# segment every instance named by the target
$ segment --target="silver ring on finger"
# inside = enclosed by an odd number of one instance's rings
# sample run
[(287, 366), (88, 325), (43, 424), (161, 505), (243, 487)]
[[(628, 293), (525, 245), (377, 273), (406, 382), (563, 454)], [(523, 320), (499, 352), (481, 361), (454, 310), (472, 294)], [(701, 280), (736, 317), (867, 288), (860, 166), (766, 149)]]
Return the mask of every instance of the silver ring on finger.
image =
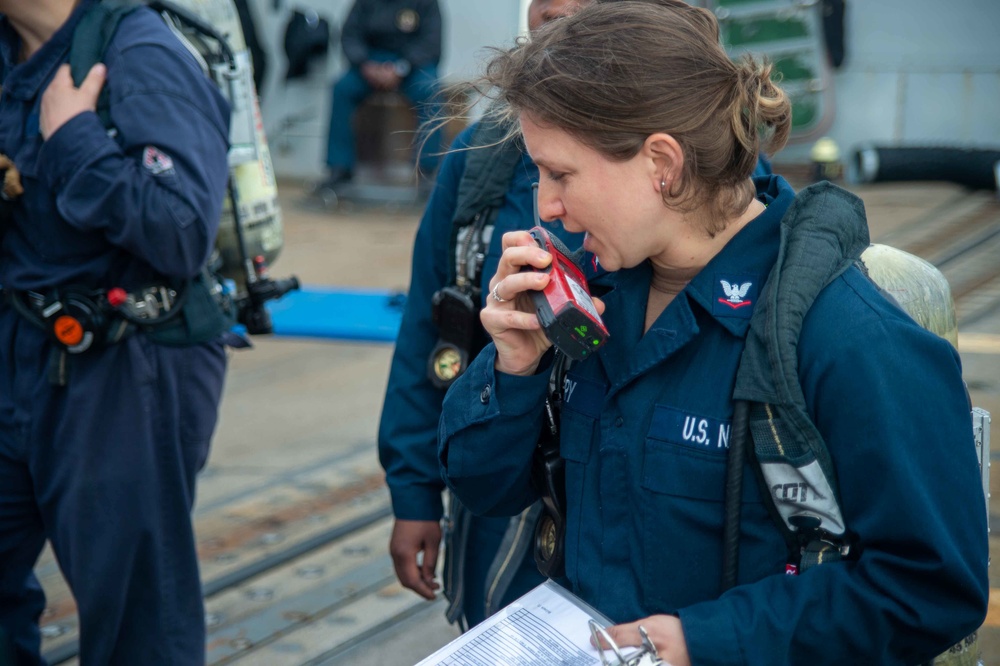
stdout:
[(499, 303), (505, 302), (507, 300), (499, 296), (498, 291), (499, 281), (493, 288), (491, 294), (492, 298)]

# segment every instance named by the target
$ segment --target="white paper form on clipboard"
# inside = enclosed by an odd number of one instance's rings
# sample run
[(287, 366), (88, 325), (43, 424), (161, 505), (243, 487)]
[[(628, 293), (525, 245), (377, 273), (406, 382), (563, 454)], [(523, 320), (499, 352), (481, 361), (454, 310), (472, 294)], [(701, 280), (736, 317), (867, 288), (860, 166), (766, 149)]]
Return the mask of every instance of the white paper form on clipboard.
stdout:
[[(547, 581), (417, 664), (417, 666), (601, 666), (604, 661), (599, 651), (590, 645), (591, 631), (588, 622), (594, 620), (603, 627), (612, 624), (609, 619), (568, 591), (551, 581)], [(635, 648), (628, 648), (629, 652), (636, 652)]]

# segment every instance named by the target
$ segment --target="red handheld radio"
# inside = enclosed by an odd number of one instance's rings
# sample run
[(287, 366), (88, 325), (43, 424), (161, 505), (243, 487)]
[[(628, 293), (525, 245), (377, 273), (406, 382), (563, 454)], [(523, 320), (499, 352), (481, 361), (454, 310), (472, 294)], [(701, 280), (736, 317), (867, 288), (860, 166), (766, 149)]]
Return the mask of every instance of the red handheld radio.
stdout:
[[(546, 335), (556, 348), (573, 360), (582, 360), (598, 349), (608, 338), (609, 334), (598, 313), (589, 292), (586, 280), (581, 270), (570, 257), (570, 252), (563, 243), (540, 226), (532, 227), (529, 232), (540, 248), (550, 253), (553, 258), (551, 264), (541, 271), (551, 274), (550, 281), (542, 291), (530, 291), (541, 325)], [(524, 270), (538, 270), (531, 267)]]

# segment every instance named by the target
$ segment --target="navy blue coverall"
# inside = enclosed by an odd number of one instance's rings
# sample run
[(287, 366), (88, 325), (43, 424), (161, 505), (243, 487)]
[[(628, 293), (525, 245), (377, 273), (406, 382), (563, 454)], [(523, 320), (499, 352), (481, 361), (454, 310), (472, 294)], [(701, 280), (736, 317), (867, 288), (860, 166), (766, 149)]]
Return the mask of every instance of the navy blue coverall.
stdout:
[[(196, 473), (206, 462), (227, 362), (221, 341), (179, 348), (155, 345), (140, 331), (117, 343), (69, 357), (66, 386), (52, 385), (48, 373), (53, 341), (6, 302), (0, 302), (0, 624), (14, 640), (20, 663), (40, 663), (38, 619), (45, 602), (32, 569), (47, 537), (77, 601), (82, 664), (198, 664), (204, 661), (204, 613), (191, 518)], [(1, 233), (0, 284), (8, 295), (12, 290), (44, 293), (75, 284), (90, 289), (133, 288), (196, 276), (213, 247), (227, 178), (229, 108), (211, 81), (153, 11), (141, 8), (123, 20), (105, 56), (112, 134), (93, 111), (76, 115), (44, 142), (39, 132), (39, 99), (67, 54), (75, 24), (93, 0), (83, 0), (63, 27), (27, 61), (18, 63), (19, 38), (5, 19), (0, 21), (0, 48), (6, 73), (0, 105), (0, 151), (14, 159), (26, 190), (15, 203), (12, 223)]]
[[(563, 385), (560, 452), (566, 463), (566, 572), (570, 589), (617, 622), (632, 622), (657, 613), (679, 614), (692, 665), (847, 664), (910, 665), (926, 661), (980, 626), (988, 597), (986, 516), (958, 355), (948, 342), (919, 327), (854, 267), (827, 285), (806, 316), (798, 345), (799, 379), (810, 416), (825, 439), (836, 469), (845, 524), (857, 535), (856, 559), (813, 567), (798, 576), (785, 575), (786, 546), (766, 508), (750, 467), (745, 472), (738, 585), (720, 596), (723, 507), (734, 381), (753, 307), (778, 253), (779, 223), (794, 195), (781, 177), (757, 178), (758, 196), (769, 208), (743, 229), (684, 288), (647, 331), (643, 330), (651, 273), (649, 263), (596, 278), (612, 290), (603, 297), (610, 340), (593, 356), (572, 366)], [(537, 498), (529, 482), (530, 461), (543, 416), (549, 373), (543, 366), (535, 376), (512, 376), (495, 371), (496, 348), (490, 343), (446, 394), (440, 428), (440, 457), (447, 483), (475, 514), (512, 516)], [(818, 208), (802, 210), (803, 215), (838, 214)], [(728, 294), (723, 281), (741, 286), (739, 295)]]
[[(456, 250), (450, 245), (458, 190), (466, 162), (468, 145), (477, 125), (462, 131), (443, 163), (415, 239), (408, 296), (392, 362), (379, 430), (379, 453), (392, 498), (394, 517), (405, 520), (440, 520), (443, 512), (441, 494), (445, 487), (437, 459), (437, 427), (445, 391), (434, 387), (427, 377), (427, 360), (438, 339), (439, 331), (432, 319), (431, 299), (435, 292), (448, 284), (448, 256)], [(490, 280), (495, 273), (502, 250), (502, 234), (534, 226), (532, 184), (538, 180), (538, 170), (525, 152), (510, 183), (504, 205), (499, 209), (481, 273), (481, 293), (488, 297)], [(484, 620), (486, 600), (484, 590), (487, 575), (509, 521), (505, 518), (474, 518), (465, 565), (465, 601), (463, 607), (468, 627)], [(530, 554), (520, 564), (518, 573), (506, 596), (489, 605), (501, 608), (543, 581)], [(567, 233), (560, 224), (544, 224), (571, 249), (581, 244), (583, 235)], [(770, 174), (770, 164), (761, 156), (755, 173)]]
[[(455, 251), (450, 245), (459, 183), (465, 168), (467, 150), (454, 150), (445, 157), (415, 239), (408, 296), (392, 362), (379, 430), (379, 454), (391, 495), (395, 518), (406, 520), (440, 520), (443, 512), (442, 501), (443, 482), (436, 456), (437, 426), (445, 391), (434, 387), (427, 376), (427, 360), (440, 335), (432, 319), (431, 299), (434, 293), (448, 284), (448, 256)], [(506, 195), (504, 205), (499, 209), (482, 270), (481, 294), (489, 295), (488, 283), (499, 263), (502, 234), (534, 226), (532, 184), (538, 180), (538, 170), (525, 153), (517, 166)], [(466, 564), (464, 613), (469, 627), (485, 619), (485, 578), (510, 520), (503, 518), (473, 519)], [(503, 606), (543, 581), (531, 557), (524, 559)], [(572, 248), (580, 244), (583, 235), (566, 233), (560, 224), (545, 225)], [(466, 147), (476, 127), (472, 125), (457, 137), (454, 148)]]

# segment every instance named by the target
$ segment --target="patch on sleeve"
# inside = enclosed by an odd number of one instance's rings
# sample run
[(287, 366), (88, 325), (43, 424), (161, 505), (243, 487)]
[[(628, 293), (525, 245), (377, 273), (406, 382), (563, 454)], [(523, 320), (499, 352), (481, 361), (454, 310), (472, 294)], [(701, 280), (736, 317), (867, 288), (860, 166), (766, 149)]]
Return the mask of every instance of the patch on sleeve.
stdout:
[(713, 313), (717, 316), (726, 316), (744, 318), (750, 318), (758, 293), (758, 276), (738, 275), (717, 275), (713, 296)]
[(146, 146), (143, 153), (142, 165), (148, 171), (154, 175), (159, 175), (174, 172), (174, 167), (173, 162), (171, 157), (154, 146)]

